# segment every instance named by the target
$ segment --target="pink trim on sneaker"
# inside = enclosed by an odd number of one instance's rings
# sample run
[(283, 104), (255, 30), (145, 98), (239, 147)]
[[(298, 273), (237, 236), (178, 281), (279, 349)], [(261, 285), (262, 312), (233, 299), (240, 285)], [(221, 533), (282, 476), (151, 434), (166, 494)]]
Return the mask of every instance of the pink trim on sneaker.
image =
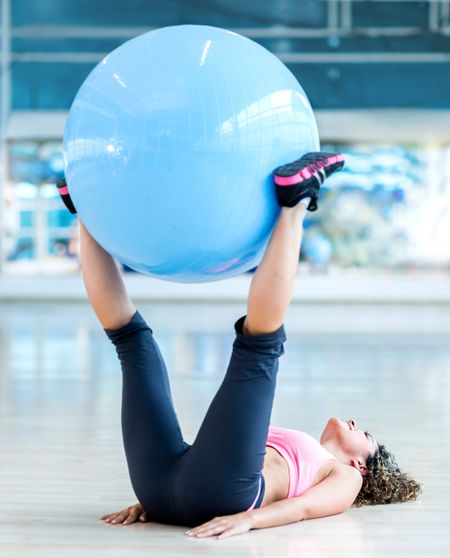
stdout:
[(62, 195), (70, 194), (69, 193), (69, 191), (67, 186), (59, 188), (58, 189), (59, 193)]
[(253, 509), (257, 502), (260, 495), (261, 490), (261, 486), (262, 482), (261, 481), (261, 476), (259, 479), (259, 485), (257, 494), (255, 499), (250, 508), (249, 508), (245, 511), (250, 511)]
[(287, 186), (300, 183), (304, 180), (298, 173), (294, 175), (289, 177), (282, 177), (275, 175), (274, 178), (275, 183), (280, 186)]
[(334, 164), (338, 162), (342, 162), (344, 159), (343, 155), (339, 154), (339, 155), (334, 156), (327, 159), (328, 164)]
[(304, 167), (306, 168), (301, 169), (299, 172), (303, 178), (308, 179), (312, 177), (313, 175), (313, 173), (309, 170), (311, 169)]

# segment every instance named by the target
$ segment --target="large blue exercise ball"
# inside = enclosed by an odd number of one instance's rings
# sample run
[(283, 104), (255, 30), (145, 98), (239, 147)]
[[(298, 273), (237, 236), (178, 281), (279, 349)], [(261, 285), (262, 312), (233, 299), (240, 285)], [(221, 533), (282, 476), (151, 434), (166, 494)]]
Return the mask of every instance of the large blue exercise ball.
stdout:
[(258, 44), (231, 31), (202, 25), (181, 25), (154, 30), (128, 41), (106, 56), (93, 70), (82, 85), (71, 107), (64, 135), (65, 175), (74, 204), (83, 222), (97, 241), (123, 264), (149, 275), (176, 282), (203, 282), (231, 277), (256, 267), (261, 259), (280, 210), (277, 203), (271, 175), (273, 168), (319, 148), (317, 127), (307, 96), (295, 78), (279, 59)]

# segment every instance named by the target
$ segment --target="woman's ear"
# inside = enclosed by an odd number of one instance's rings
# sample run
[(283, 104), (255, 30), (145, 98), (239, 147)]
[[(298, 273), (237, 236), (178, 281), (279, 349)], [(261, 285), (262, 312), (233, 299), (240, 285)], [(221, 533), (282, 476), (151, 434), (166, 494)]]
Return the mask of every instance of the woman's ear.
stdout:
[(368, 472), (368, 469), (366, 465), (364, 460), (360, 459), (352, 459), (351, 461), (351, 465), (357, 469), (361, 474), (362, 476), (366, 476)]

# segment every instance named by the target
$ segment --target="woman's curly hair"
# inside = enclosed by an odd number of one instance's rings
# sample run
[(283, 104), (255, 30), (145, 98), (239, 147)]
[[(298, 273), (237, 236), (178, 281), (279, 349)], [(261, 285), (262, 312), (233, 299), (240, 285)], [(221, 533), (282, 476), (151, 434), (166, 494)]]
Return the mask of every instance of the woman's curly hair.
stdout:
[(409, 477), (401, 471), (392, 454), (386, 450), (384, 445), (379, 444), (377, 451), (372, 455), (367, 458), (366, 463), (368, 470), (367, 474), (363, 478), (363, 483), (360, 491), (354, 503), (355, 506), (383, 504), (400, 502), (404, 502), (417, 499), (422, 490), (422, 484)]

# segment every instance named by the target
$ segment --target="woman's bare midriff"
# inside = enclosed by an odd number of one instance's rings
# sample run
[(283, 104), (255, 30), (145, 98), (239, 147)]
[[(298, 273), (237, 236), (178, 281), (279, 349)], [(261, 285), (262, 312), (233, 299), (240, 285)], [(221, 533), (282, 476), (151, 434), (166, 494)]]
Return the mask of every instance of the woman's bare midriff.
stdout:
[[(262, 471), (265, 482), (265, 493), (260, 508), (277, 501), (286, 499), (289, 492), (289, 487), (290, 477), (288, 465), (286, 461), (276, 449), (266, 445), (266, 454)], [(319, 483), (330, 473), (337, 463), (335, 460), (328, 460), (319, 469), (314, 479), (312, 486)]]
[(289, 491), (289, 471), (287, 463), (283, 457), (273, 448), (269, 446), (266, 446), (266, 453), (262, 472), (265, 482), (265, 492), (260, 508), (279, 500), (286, 499)]

